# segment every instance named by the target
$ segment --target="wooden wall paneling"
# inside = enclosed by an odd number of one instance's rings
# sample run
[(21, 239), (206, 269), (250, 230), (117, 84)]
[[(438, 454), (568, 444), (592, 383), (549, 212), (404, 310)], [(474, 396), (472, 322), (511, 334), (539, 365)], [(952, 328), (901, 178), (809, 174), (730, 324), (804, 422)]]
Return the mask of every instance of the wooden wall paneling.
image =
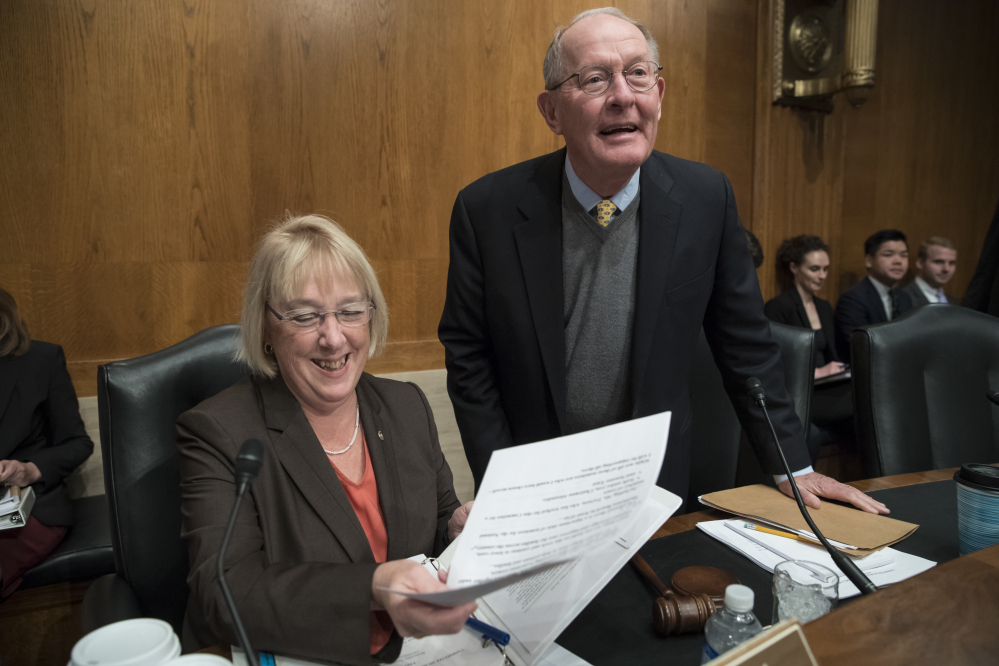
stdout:
[[(764, 264), (758, 271), (764, 299), (769, 299), (777, 294), (774, 260), (777, 248), (784, 239), (801, 234), (811, 234), (821, 236), (830, 248), (832, 275), (838, 275), (837, 268), (841, 255), (839, 232), (842, 203), (845, 138), (843, 129), (844, 115), (850, 112), (841, 98), (837, 100), (835, 111), (830, 115), (772, 105), (772, 30), (769, 0), (762, 0), (758, 5), (756, 107), (754, 163), (754, 188), (752, 230), (760, 240), (765, 256)], [(835, 280), (829, 279), (820, 295), (835, 302), (838, 295)]]
[[(540, 63), (555, 26), (590, 6), (581, 0), (490, 2), (364, 0), (218, 3), (201, 0), (89, 6), (51, 0), (10, 0), (0, 10), (0, 122), (9, 129), (0, 148), (0, 278), (18, 298), (36, 336), (63, 344), (76, 377), (86, 375), (98, 362), (146, 353), (178, 341), (209, 325), (235, 321), (252, 242), (286, 211), (328, 213), (360, 241), (379, 269), (393, 315), (385, 363), (410, 348), (439, 368), (436, 326), (444, 296), (449, 213), (458, 189), (488, 172), (555, 149), (563, 142), (548, 131), (534, 104), (542, 85)], [(975, 92), (973, 67), (953, 72), (953, 58), (970, 58), (997, 80), (983, 44), (995, 24), (995, 9), (982, 2), (950, 11), (918, 3), (917, 19), (883, 2), (880, 81), (891, 95), (856, 112), (843, 108), (825, 119), (811, 119), (763, 102), (770, 71), (758, 59), (769, 50), (768, 0), (631, 1), (619, 7), (650, 25), (660, 44), (667, 88), (657, 148), (713, 165), (730, 176), (744, 221), (759, 234), (769, 257), (762, 284), (772, 294), (772, 254), (781, 239), (794, 233), (819, 232), (833, 247), (834, 270), (850, 267), (837, 249), (872, 224), (863, 197), (873, 202), (878, 220), (889, 220), (907, 191), (922, 210), (970, 218), (995, 205), (995, 159), (994, 93)], [(947, 86), (946, 76), (962, 85), (947, 104), (922, 110), (934, 166), (882, 173), (885, 155), (912, 150), (911, 123), (897, 123), (895, 115)], [(969, 35), (954, 57), (912, 56), (932, 24)], [(985, 227), (951, 233), (961, 246), (961, 271), (969, 270)], [(963, 152), (982, 176), (976, 181), (959, 168)], [(844, 152), (856, 170), (838, 168)], [(959, 132), (942, 120), (957, 113)], [(851, 132), (866, 136), (863, 146), (850, 142)], [(959, 42), (952, 37), (931, 47), (938, 50)], [(984, 75), (977, 82), (984, 91), (995, 90)]]
[(980, 248), (999, 199), (999, 68), (999, 62), (990, 46), (999, 27), (999, 5), (990, 2), (938, 3), (922, 0), (912, 3), (881, 3), (879, 16), (878, 79), (871, 99), (859, 114), (848, 116), (847, 131), (850, 137), (844, 204), (843, 234), (852, 251), (846, 263), (863, 275), (862, 240), (879, 228), (899, 228), (909, 236), (912, 273), (918, 244), (930, 235), (950, 237), (958, 249), (958, 271), (947, 287), (952, 294), (962, 295), (976, 266)]
[(706, 81), (704, 107), (705, 120), (703, 161), (719, 169), (727, 175), (732, 184), (741, 218), (745, 227), (752, 228), (753, 166), (756, 78), (757, 0), (711, 0), (707, 5), (707, 26), (704, 75)]

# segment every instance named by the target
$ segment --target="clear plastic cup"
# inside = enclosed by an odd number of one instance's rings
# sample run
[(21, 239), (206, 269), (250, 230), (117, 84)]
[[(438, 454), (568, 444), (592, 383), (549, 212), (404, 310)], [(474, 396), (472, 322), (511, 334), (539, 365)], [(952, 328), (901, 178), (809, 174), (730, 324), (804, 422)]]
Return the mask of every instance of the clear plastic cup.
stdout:
[(839, 576), (829, 568), (813, 562), (793, 560), (788, 560), (777, 565), (774, 570), (773, 583), (773, 623), (793, 618), (797, 618), (802, 623), (809, 622), (830, 612), (838, 601), (838, 592)]

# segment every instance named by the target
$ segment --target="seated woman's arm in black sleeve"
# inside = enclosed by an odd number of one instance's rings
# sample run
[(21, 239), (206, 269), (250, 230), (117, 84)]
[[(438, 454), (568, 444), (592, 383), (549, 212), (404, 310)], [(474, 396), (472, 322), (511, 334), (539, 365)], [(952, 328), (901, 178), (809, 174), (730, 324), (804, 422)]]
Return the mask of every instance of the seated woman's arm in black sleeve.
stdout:
[(67, 476), (89, 458), (95, 446), (87, 434), (80, 414), (77, 397), (66, 366), (65, 356), (61, 347), (56, 347), (57, 352), (51, 366), (47, 399), (43, 408), (50, 445), (26, 455), (21, 462), (33, 462), (41, 474), (41, 478), (34, 484), (41, 493), (63, 482)]

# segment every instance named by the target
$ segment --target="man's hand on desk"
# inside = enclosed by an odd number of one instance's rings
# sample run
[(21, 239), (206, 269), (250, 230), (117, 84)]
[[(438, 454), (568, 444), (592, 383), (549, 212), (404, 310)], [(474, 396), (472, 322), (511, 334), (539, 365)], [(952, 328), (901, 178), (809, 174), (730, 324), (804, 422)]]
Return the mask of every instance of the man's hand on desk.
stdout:
[[(891, 513), (886, 506), (858, 490), (819, 473), (812, 472), (795, 477), (800, 493), (805, 504), (811, 509), (820, 509), (821, 505), (820, 497), (849, 503), (866, 512), (874, 514), (886, 514)], [(777, 485), (781, 492), (790, 497), (794, 497), (790, 482), (786, 480)]]

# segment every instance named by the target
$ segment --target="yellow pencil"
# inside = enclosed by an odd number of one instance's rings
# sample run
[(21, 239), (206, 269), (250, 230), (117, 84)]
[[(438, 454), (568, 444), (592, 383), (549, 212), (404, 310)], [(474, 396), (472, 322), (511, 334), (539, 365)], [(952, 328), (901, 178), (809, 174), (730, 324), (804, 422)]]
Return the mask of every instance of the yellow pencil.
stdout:
[(812, 544), (817, 543), (814, 541), (803, 537), (796, 534), (756, 525), (746, 523), (744, 524), (746, 528), (750, 528), (758, 531), (804, 542)]

